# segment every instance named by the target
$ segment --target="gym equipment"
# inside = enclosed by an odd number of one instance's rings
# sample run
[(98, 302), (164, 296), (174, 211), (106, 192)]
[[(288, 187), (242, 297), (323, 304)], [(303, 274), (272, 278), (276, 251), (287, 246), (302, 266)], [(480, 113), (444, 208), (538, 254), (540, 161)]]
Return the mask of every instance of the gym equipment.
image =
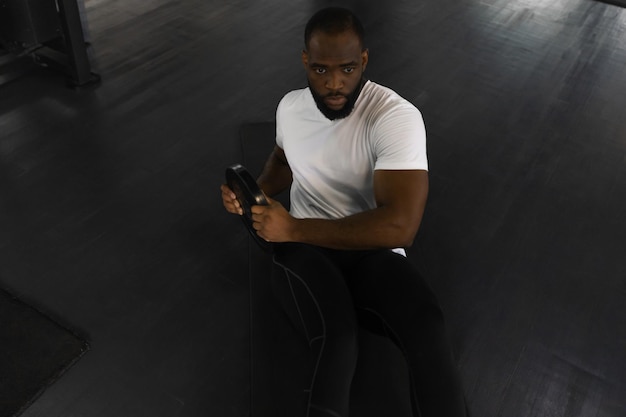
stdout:
[(39, 45), (52, 40), (60, 36), (62, 31), (60, 19), (58, 15), (56, 4), (54, 0), (25, 0), (20, 1), (10, 0), (0, 0), (0, 37), (4, 46), (9, 50), (19, 50), (24, 51), (36, 48)]
[(259, 237), (254, 228), (252, 219), (251, 206), (256, 205), (267, 205), (269, 204), (262, 191), (250, 173), (240, 164), (230, 165), (226, 170), (225, 175), (227, 184), (235, 194), (243, 210), (243, 215), (240, 216), (247, 229), (258, 245), (264, 250), (268, 252), (272, 250), (272, 244)]
[[(36, 64), (58, 70), (66, 74), (68, 78), (68, 83), (71, 87), (78, 88), (96, 85), (100, 82), (100, 76), (91, 71), (77, 0), (0, 0), (0, 51), (0, 55), (12, 55), (14, 60), (20, 60), (29, 55)], [(0, 77), (5, 72), (0, 61)]]

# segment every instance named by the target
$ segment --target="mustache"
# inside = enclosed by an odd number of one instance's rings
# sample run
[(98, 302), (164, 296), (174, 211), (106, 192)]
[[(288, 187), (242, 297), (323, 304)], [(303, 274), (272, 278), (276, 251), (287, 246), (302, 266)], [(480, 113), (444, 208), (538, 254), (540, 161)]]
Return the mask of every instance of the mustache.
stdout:
[[(320, 94), (311, 86), (311, 82), (307, 78), (309, 89), (317, 107), (320, 111), (327, 119), (332, 120), (341, 119), (347, 117), (352, 111), (356, 101), (363, 87), (367, 80), (362, 77), (360, 83), (353, 91), (345, 93), (340, 90), (331, 91), (325, 94)], [(346, 102), (344, 106), (341, 110), (333, 110), (327, 107), (325, 100), (327, 98), (338, 98), (340, 97), (344, 98)]]

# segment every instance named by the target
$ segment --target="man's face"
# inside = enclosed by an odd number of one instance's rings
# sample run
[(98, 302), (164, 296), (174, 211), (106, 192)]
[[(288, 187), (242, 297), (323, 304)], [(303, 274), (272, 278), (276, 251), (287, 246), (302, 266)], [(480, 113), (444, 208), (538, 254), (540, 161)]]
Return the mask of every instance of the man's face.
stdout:
[(351, 112), (361, 87), (361, 82), (368, 60), (368, 51), (362, 48), (358, 36), (351, 31), (347, 31), (337, 34), (327, 34), (319, 31), (313, 33), (310, 39), (308, 47), (302, 54), (302, 60), (305, 67), (310, 88), (320, 110), (328, 118), (332, 120), (347, 117)]

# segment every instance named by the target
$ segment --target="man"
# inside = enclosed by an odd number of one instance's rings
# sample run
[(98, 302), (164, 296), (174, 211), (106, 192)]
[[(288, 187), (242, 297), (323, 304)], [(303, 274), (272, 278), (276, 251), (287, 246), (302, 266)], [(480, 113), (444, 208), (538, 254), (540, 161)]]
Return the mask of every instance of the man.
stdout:
[[(306, 25), (302, 60), (310, 87), (288, 93), (278, 105), (276, 144), (257, 182), (270, 198), (290, 186), (290, 212), (276, 201), (269, 199), (269, 206), (252, 206), (254, 227), (260, 237), (275, 244), (273, 282), (277, 296), (293, 322), (307, 339), (315, 358), (307, 416), (348, 416), (349, 393), (357, 355), (357, 322), (391, 338), (404, 354), (411, 372), (412, 402), (415, 416), (465, 416), (465, 404), (455, 364), (444, 328), (442, 313), (431, 291), (404, 254), (404, 248), (411, 245), (420, 225), (427, 198), (428, 184), (425, 132), (420, 112), (394, 92), (363, 78), (370, 54), (364, 46), (364, 30), (356, 16), (346, 9), (328, 8), (317, 12)], [(231, 213), (243, 214), (232, 190), (222, 185), (223, 206)]]

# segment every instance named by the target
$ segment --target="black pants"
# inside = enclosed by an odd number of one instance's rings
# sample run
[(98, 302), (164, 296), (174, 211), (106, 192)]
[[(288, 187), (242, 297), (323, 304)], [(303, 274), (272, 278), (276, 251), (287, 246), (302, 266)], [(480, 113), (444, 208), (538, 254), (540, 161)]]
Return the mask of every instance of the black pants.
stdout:
[(308, 416), (345, 417), (349, 415), (349, 392), (358, 354), (357, 337), (358, 322), (374, 332), (390, 337), (403, 353), (410, 369), (413, 413), (417, 417), (465, 417), (465, 404), (457, 369), (445, 329), (441, 310), (433, 294), (412, 264), (404, 257), (387, 250), (373, 251), (338, 251), (301, 244), (281, 244), (275, 246), (273, 282), (274, 292), (292, 321), (308, 341), (315, 360), (310, 390)]

